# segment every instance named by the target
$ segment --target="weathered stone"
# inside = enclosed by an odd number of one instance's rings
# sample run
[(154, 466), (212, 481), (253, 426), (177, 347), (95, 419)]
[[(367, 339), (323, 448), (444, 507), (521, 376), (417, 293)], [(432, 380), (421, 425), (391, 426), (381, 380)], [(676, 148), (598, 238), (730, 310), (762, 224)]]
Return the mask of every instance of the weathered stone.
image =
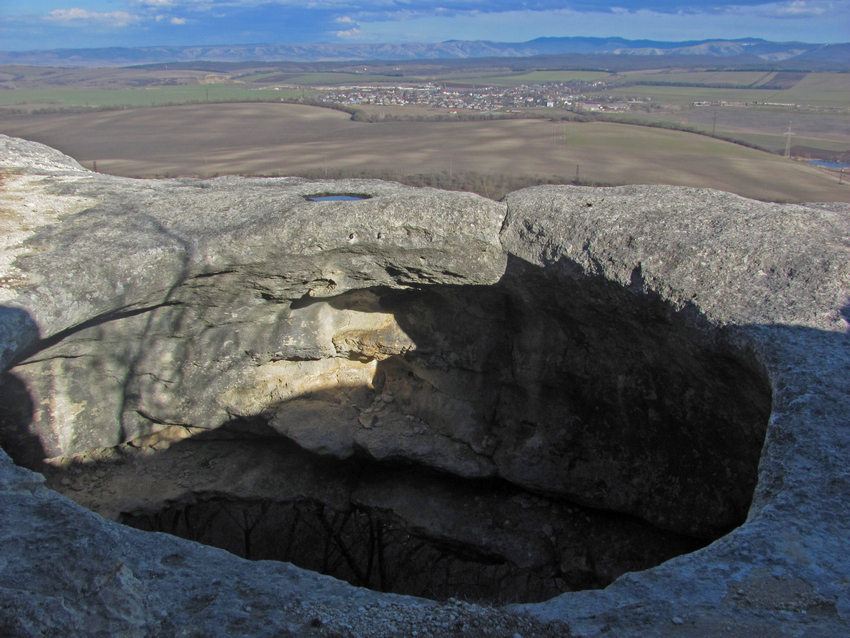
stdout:
[[(276, 361), (299, 361), (349, 355), (346, 350), (359, 345), (369, 359), (373, 348), (396, 347), (399, 335), (379, 332), (368, 304), (353, 297), (353, 310), (328, 315), (329, 304), (290, 309), (289, 302), (371, 286), (404, 287), (421, 284), (494, 283), (503, 271), (505, 258), (497, 237), (505, 207), (468, 194), (444, 195), (372, 181), (337, 183), (257, 179), (234, 190), (235, 180), (138, 182), (82, 172), (71, 180), (67, 163), (50, 156), (36, 168), (60, 173), (62, 191), (72, 191), (97, 204), (28, 241), (30, 253), (17, 261), (35, 285), (24, 287), (16, 303), (26, 308), (45, 337), (70, 331), (51, 354), (31, 356), (22, 368), (36, 403), (51, 406), (34, 414), (33, 428), (39, 431), (49, 457), (133, 439), (167, 423), (215, 427), (246, 408), (230, 405), (229, 396), (258, 365)], [(372, 196), (357, 202), (308, 202), (306, 196), (332, 187)], [(21, 197), (59, 189), (52, 173), (22, 192)], [(359, 344), (357, 330), (374, 332), (390, 345)], [(74, 388), (53, 390), (53, 378), (73, 378)], [(54, 267), (56, 273), (73, 273), (73, 278), (41, 275)], [(359, 326), (349, 320), (352, 312), (364, 320)], [(71, 376), (65, 369), (76, 361), (78, 370)], [(21, 143), (7, 141), (8, 155)], [(324, 325), (337, 319), (345, 327)]]
[[(843, 635), (850, 619), (847, 582), (848, 457), (850, 212), (846, 205), (768, 205), (717, 192), (665, 187), (534, 188), (495, 203), (471, 195), (405, 188), (371, 181), (313, 182), (298, 179), (128, 180), (90, 173), (50, 148), (2, 137), (4, 215), (13, 221), (28, 201), (27, 219), (44, 220), (5, 263), (0, 350), (3, 365), (2, 444), (31, 468), (53, 456), (48, 484), (112, 518), (209, 497), (313, 502), (400, 524), (434, 542), (462, 546), (474, 556), (529, 570), (528, 582), (558, 573), (570, 588), (609, 586), (500, 610), (377, 594), (277, 562), (246, 562), (210, 547), (118, 526), (75, 505), (0, 454), (0, 497), (3, 501), (0, 629), (11, 635), (178, 635), (191, 630), (213, 636), (413, 633), (491, 635), (711, 635), (716, 634)], [(361, 193), (372, 198), (355, 202), (307, 203), (305, 195), (325, 192)], [(366, 459), (377, 468), (403, 462), (405, 468), (362, 474)], [(704, 548), (634, 573), (705, 542), (715, 540)]]

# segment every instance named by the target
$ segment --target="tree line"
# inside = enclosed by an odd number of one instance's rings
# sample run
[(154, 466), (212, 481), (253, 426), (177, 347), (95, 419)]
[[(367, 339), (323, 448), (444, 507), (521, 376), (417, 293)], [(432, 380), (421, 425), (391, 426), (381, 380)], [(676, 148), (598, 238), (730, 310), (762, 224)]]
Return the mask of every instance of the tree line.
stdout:
[(294, 176), (304, 177), (312, 180), (325, 179), (377, 179), (417, 187), (431, 187), (445, 190), (471, 192), (497, 201), (502, 199), (511, 192), (532, 186), (550, 185), (612, 186), (616, 184), (580, 179), (572, 179), (558, 175), (544, 176), (522, 176), (493, 173), (482, 173), (471, 171), (446, 171), (410, 174), (403, 174), (390, 169), (372, 170), (340, 169), (309, 169), (311, 170), (289, 173)]

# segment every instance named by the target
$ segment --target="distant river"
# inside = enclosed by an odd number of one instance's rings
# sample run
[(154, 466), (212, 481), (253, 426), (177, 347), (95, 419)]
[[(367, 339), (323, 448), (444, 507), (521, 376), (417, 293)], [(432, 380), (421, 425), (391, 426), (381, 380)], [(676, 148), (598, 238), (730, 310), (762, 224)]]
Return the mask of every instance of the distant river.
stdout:
[(811, 165), (823, 167), (835, 170), (840, 170), (850, 168), (850, 164), (846, 164), (833, 162), (829, 162), (817, 160), (810, 160), (806, 163), (812, 164)]

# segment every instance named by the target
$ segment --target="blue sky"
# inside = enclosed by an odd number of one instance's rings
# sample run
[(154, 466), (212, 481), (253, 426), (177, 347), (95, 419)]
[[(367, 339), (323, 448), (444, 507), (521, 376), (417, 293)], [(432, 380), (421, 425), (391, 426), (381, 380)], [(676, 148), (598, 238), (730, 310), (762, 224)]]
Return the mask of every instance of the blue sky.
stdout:
[(758, 0), (713, 1), (681, 0), (433, 0), (0, 0), (0, 50), (22, 50), (87, 47), (324, 42), (439, 42), (452, 39), (520, 42), (544, 36), (587, 36), (680, 41), (700, 39), (757, 37), (773, 41), (850, 42), (850, 0), (783, 0), (775, 3)]

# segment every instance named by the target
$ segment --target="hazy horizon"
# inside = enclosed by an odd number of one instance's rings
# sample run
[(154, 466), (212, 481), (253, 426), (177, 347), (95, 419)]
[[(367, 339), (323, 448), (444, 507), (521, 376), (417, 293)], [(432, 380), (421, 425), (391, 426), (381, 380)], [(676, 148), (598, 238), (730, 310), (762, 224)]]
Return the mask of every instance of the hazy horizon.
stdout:
[(615, 3), (596, 0), (574, 0), (566, 3), (553, 0), (539, 0), (533, 4), (511, 0), (450, 0), (440, 3), (429, 0), (361, 0), (356, 3), (332, 0), (72, 0), (9, 0), (0, 5), (0, 51), (23, 51), (74, 48), (231, 45), (284, 43), (437, 43), (452, 40), (484, 40), (519, 43), (542, 37), (620, 37), (632, 40), (648, 39), (675, 42), (711, 39), (757, 38), (778, 42), (836, 43), (850, 41), (850, 0), (789, 0), (771, 3), (760, 0), (717, 0), (709, 4), (695, 0), (619, 0)]

